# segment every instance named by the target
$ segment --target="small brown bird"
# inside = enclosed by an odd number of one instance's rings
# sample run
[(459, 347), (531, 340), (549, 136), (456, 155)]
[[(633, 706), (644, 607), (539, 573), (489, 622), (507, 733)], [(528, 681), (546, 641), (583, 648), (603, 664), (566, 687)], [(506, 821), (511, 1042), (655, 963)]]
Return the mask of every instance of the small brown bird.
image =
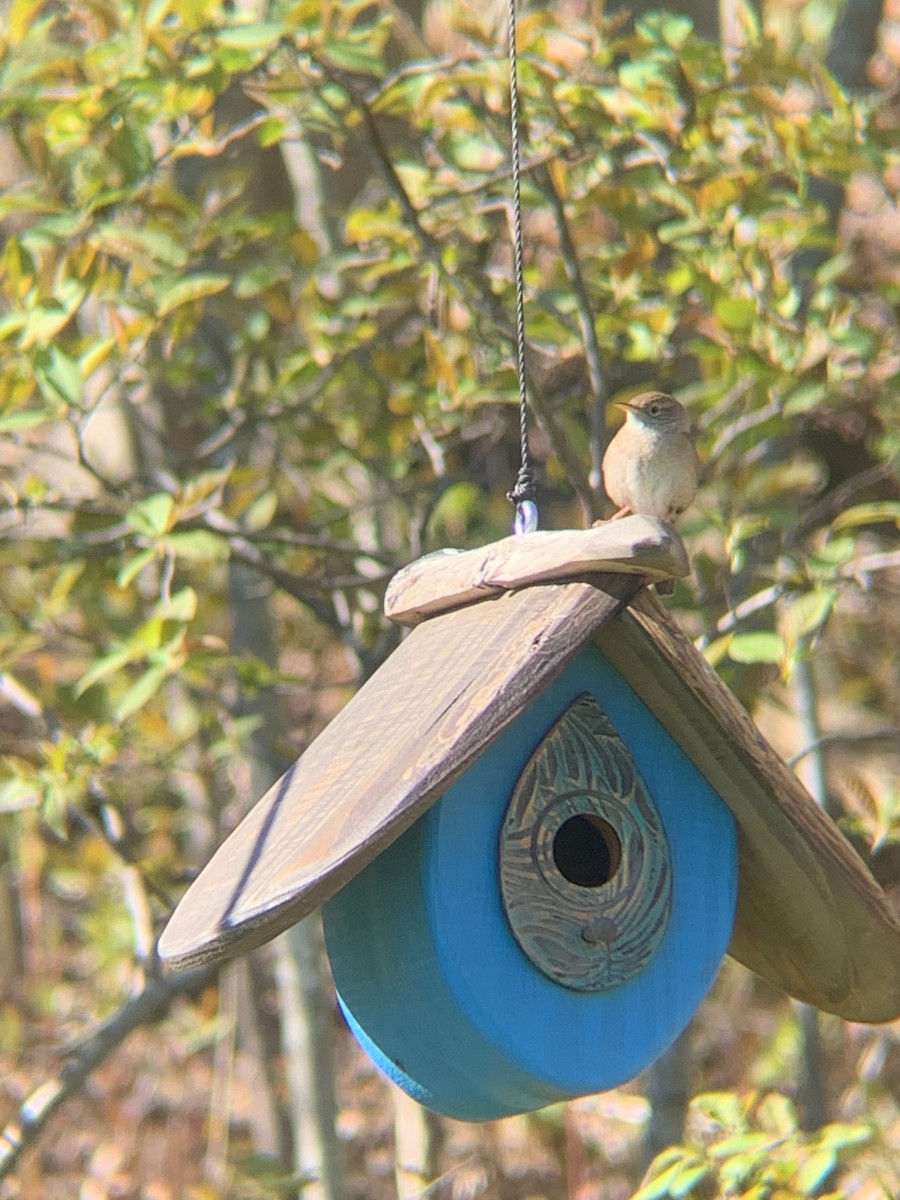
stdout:
[(659, 392), (648, 392), (620, 405), (626, 412), (626, 420), (609, 444), (602, 462), (602, 477), (607, 494), (619, 508), (613, 519), (632, 513), (653, 516), (669, 522), (686, 510), (697, 492), (698, 460), (686, 410), (673, 396)]

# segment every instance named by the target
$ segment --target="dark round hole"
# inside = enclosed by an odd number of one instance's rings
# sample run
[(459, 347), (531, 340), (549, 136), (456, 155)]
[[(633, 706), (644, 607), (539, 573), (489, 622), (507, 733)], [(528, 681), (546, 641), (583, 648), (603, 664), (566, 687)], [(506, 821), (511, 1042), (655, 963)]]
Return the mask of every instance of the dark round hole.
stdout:
[(556, 867), (566, 880), (578, 886), (588, 888), (600, 887), (610, 881), (618, 869), (621, 859), (621, 844), (613, 828), (604, 819), (592, 814), (579, 814), (566, 819), (557, 831), (553, 843), (553, 856)]

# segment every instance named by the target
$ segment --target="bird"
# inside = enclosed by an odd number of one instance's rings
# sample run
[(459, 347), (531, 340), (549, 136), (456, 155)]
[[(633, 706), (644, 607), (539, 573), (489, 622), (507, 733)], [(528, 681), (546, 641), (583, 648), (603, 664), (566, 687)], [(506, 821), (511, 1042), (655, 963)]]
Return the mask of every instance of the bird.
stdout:
[(604, 486), (609, 497), (619, 507), (612, 520), (631, 514), (647, 515), (671, 522), (689, 506), (697, 492), (698, 458), (686, 410), (675, 397), (654, 390), (617, 405), (625, 410), (626, 420), (611, 441), (604, 455), (601, 466)]

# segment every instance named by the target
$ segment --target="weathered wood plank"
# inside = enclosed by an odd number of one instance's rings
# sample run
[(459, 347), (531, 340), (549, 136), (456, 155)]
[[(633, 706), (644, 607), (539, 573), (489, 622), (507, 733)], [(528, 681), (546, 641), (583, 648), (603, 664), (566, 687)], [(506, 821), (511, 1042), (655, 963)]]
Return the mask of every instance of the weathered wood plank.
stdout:
[(673, 527), (655, 518), (636, 515), (583, 530), (543, 531), (511, 536), (484, 547), (461, 552), (443, 551), (424, 557), (400, 570), (391, 580), (385, 596), (385, 611), (389, 619), (412, 626), (427, 618), (510, 590), (541, 583), (583, 579), (599, 573), (636, 574), (651, 580), (686, 576), (690, 569), (685, 546)]
[(436, 618), (418, 626), (227, 839), (184, 897), (160, 940), (160, 955), (172, 965), (186, 966), (228, 957), (266, 941), (327, 899), (416, 820), (528, 704), (533, 694), (558, 674), (601, 623), (611, 618), (644, 584), (638, 575), (610, 575), (589, 583), (557, 584), (510, 593)]
[(733, 811), (739, 826), (740, 878), (737, 920), (730, 953), (760, 975), (797, 998), (852, 1020), (880, 1023), (900, 1016), (900, 928), (881, 890), (849, 843), (770, 747), (741, 706), (655, 597), (643, 594), (629, 612), (600, 630), (594, 640)]

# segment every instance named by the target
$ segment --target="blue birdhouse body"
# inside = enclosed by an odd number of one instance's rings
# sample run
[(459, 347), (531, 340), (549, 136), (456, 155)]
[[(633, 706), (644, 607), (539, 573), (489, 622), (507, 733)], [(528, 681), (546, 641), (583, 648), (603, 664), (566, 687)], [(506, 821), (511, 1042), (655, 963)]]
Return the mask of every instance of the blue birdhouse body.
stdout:
[[(731, 938), (737, 887), (736, 830), (730, 811), (599, 650), (590, 644), (418, 822), (324, 906), (327, 948), (342, 1006), (355, 1035), (381, 1069), (422, 1104), (467, 1121), (492, 1119), (617, 1086), (649, 1065), (680, 1034), (711, 985)], [(564, 910), (567, 891), (574, 901), (574, 958), (598, 963), (595, 982), (575, 985), (553, 978), (542, 962), (530, 959), (516, 938), (501, 880), (505, 820), (521, 774), (574, 709), (587, 703), (616, 730), (622, 763), (586, 782), (585, 763), (567, 764), (548, 747), (559, 785), (538, 796), (522, 886), (542, 890)], [(657, 820), (663, 869), (641, 873), (652, 848), (634, 827), (635, 781)], [(568, 957), (565, 922), (550, 920), (543, 932), (563, 960)], [(604, 972), (603, 964), (638, 950), (638, 964)], [(592, 901), (598, 902), (600, 934), (589, 941)], [(634, 941), (652, 944), (644, 956)], [(608, 895), (624, 879), (618, 898)], [(641, 920), (649, 909), (652, 929)]]
[(886, 1021), (900, 1015), (900, 924), (860, 859), (771, 749), (707, 663), (644, 584), (687, 573), (686, 554), (673, 529), (651, 518), (634, 516), (586, 531), (524, 534), (476, 551), (430, 556), (398, 574), (387, 591), (386, 612), (413, 631), (224, 843), (185, 895), (159, 942), (162, 959), (180, 967), (221, 959), (260, 944), (323, 903), (327, 946), (343, 1009), (358, 1039), (387, 1074), (410, 1094), (437, 1111), (473, 1121), (502, 1116), (618, 1085), (648, 1065), (678, 1036), (710, 987), (726, 951), (792, 996), (855, 1021)]

